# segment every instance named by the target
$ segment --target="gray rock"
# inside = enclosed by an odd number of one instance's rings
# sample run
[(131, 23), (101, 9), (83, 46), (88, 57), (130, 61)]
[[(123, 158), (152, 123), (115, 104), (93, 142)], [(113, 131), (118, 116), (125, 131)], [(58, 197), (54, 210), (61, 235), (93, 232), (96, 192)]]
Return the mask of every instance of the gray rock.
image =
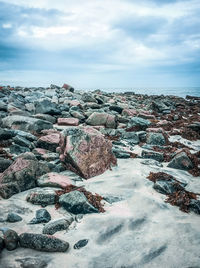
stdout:
[(33, 204), (42, 205), (42, 206), (51, 205), (56, 203), (56, 198), (57, 196), (54, 189), (47, 188), (44, 188), (40, 189), (36, 189), (29, 192), (26, 198), (27, 201)]
[(34, 249), (39, 251), (52, 252), (63, 252), (67, 251), (69, 247), (69, 243), (54, 237), (42, 234), (26, 233), (24, 233), (19, 236), (19, 237), (20, 246), (22, 247)]
[(143, 159), (153, 159), (157, 161), (162, 162), (164, 159), (163, 153), (161, 153), (153, 151), (148, 151), (142, 150), (142, 151), (141, 155)]
[(3, 173), (12, 163), (12, 161), (8, 159), (3, 159), (5, 158), (0, 157), (0, 173)]
[(28, 140), (24, 137), (20, 136), (18, 136), (16, 135), (13, 139), (14, 143), (19, 145), (23, 147), (27, 147), (27, 148), (31, 149), (33, 148), (33, 144)]
[(0, 129), (0, 140), (2, 141), (3, 140), (7, 140), (12, 139), (15, 135), (14, 131), (9, 129), (1, 128)]
[(0, 111), (7, 111), (7, 104), (5, 102), (1, 101), (0, 102)]
[(149, 159), (141, 161), (142, 164), (147, 165), (151, 165), (161, 167), (163, 167), (163, 165), (158, 161), (152, 159)]
[(190, 207), (190, 211), (192, 211), (198, 214), (200, 214), (200, 200), (198, 200), (192, 199), (190, 202), (189, 209)]
[(73, 221), (73, 217), (69, 215), (67, 218), (64, 218), (53, 220), (47, 223), (44, 227), (42, 231), (43, 234), (47, 234), (52, 235), (58, 231), (67, 230), (70, 225)]
[(48, 265), (50, 261), (49, 259), (41, 256), (36, 256), (38, 257), (31, 257), (19, 258), (15, 259), (16, 261), (16, 262), (20, 263), (20, 268), (46, 268)]
[(117, 121), (116, 116), (108, 114), (109, 113), (103, 113), (93, 112), (86, 121), (87, 124), (94, 126), (104, 126), (108, 128), (116, 128), (117, 126)]
[(160, 180), (155, 183), (154, 182), (153, 188), (158, 192), (162, 194), (166, 194), (165, 195), (174, 193), (175, 192), (178, 190), (182, 190), (184, 188), (180, 185), (178, 185), (175, 181), (171, 180)]
[(174, 157), (169, 163), (167, 166), (168, 167), (178, 169), (185, 170), (189, 170), (193, 168), (193, 165), (190, 159), (185, 152), (181, 152), (174, 156)]
[(123, 108), (117, 105), (112, 105), (108, 108), (110, 109), (108, 110), (115, 111), (120, 114), (122, 113), (123, 109)]
[(29, 223), (29, 224), (33, 224), (46, 223), (50, 221), (51, 220), (51, 216), (49, 212), (45, 209), (40, 209), (36, 211), (36, 217), (32, 219)]
[(5, 248), (10, 251), (11, 251), (17, 248), (19, 239), (18, 234), (13, 230), (6, 228), (5, 229), (1, 228), (0, 231), (4, 232), (3, 233)]
[(97, 103), (97, 101), (92, 95), (92, 94), (85, 93), (83, 94), (82, 95), (81, 100), (84, 102), (92, 102)]
[(74, 249), (79, 249), (86, 246), (87, 245), (89, 240), (87, 239), (81, 239), (83, 240), (79, 240), (74, 246)]
[(151, 125), (151, 122), (148, 120), (138, 117), (132, 117), (129, 122), (127, 128), (129, 130), (135, 131), (144, 130)]
[(42, 99), (44, 100), (40, 100), (36, 102), (35, 103), (35, 113), (38, 114), (42, 114), (57, 115), (61, 114), (60, 108), (59, 110), (58, 107), (55, 103), (51, 102), (51, 100), (47, 99)]
[(125, 159), (126, 158), (130, 158), (130, 153), (129, 153), (125, 151), (121, 148), (113, 147), (112, 152), (113, 150), (113, 154), (114, 154), (116, 158), (120, 158)]
[(149, 132), (151, 133), (147, 133), (146, 139), (146, 143), (148, 144), (155, 145), (165, 145), (166, 143), (166, 141), (164, 135), (161, 133), (157, 133)]
[(91, 205), (83, 193), (78, 191), (74, 191), (67, 193), (60, 196), (59, 201), (60, 204), (68, 211), (75, 214), (79, 214), (94, 213), (98, 213), (98, 210)]
[(48, 114), (37, 114), (32, 117), (40, 119), (45, 120), (53, 124), (57, 123), (56, 122), (56, 118)]
[(30, 152), (30, 149), (27, 147), (21, 146), (17, 144), (12, 144), (14, 145), (11, 145), (9, 149), (10, 149), (10, 153), (12, 154), (19, 155), (23, 153)]
[(7, 221), (12, 223), (22, 221), (22, 217), (15, 213), (11, 212), (12, 213), (8, 213), (7, 217)]

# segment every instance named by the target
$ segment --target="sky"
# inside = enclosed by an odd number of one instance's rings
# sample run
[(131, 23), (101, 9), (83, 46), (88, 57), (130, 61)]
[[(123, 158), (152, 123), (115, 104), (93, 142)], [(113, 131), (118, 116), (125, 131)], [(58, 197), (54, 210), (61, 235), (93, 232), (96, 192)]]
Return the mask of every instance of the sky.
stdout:
[(200, 0), (194, 0), (73, 0), (0, 0), (0, 84), (4, 84), (28, 86), (46, 86), (52, 83), (60, 85), (67, 83), (78, 88), (105, 88), (156, 87), (200, 87)]

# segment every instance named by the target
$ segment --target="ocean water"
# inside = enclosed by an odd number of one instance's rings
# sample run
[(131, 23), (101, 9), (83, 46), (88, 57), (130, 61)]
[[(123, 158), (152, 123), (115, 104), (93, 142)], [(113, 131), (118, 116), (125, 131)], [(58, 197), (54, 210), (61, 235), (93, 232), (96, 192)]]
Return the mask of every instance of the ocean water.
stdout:
[[(126, 88), (99, 88), (101, 90), (107, 92), (128, 92), (126, 91), (134, 92), (137, 94), (157, 95), (171, 95), (183, 97), (185, 98), (186, 96), (187, 95), (200, 97), (200, 87), (140, 87), (131, 87), (133, 88), (128, 87)], [(81, 90), (90, 91), (92, 91), (98, 88), (78, 88)]]

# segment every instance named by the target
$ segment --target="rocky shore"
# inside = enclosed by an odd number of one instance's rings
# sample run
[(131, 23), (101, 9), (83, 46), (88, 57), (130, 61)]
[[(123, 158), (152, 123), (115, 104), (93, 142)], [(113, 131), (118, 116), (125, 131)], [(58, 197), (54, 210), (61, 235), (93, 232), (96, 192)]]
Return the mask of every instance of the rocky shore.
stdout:
[(58, 267), (79, 268), (119, 268), (146, 267), (179, 268), (200, 267), (200, 237), (199, 233), (200, 217), (200, 98), (193, 96), (180, 97), (159, 95), (149, 96), (131, 92), (119, 93), (108, 93), (98, 90), (91, 92), (78, 91), (65, 83), (62, 87), (52, 85), (47, 88), (0, 87), (0, 264), (1, 268), (54, 268)]

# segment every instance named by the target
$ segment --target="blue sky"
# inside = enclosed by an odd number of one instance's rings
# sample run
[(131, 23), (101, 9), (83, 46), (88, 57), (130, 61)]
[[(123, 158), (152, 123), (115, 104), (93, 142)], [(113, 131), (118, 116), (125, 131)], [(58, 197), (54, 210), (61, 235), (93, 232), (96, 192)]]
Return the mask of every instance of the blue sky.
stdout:
[(7, 0), (0, 0), (0, 84), (44, 86), (53, 83), (60, 85), (65, 82), (80, 88), (150, 87), (189, 86), (200, 86), (200, 0), (194, 0), (151, 0), (146, 1), (122, 0)]

